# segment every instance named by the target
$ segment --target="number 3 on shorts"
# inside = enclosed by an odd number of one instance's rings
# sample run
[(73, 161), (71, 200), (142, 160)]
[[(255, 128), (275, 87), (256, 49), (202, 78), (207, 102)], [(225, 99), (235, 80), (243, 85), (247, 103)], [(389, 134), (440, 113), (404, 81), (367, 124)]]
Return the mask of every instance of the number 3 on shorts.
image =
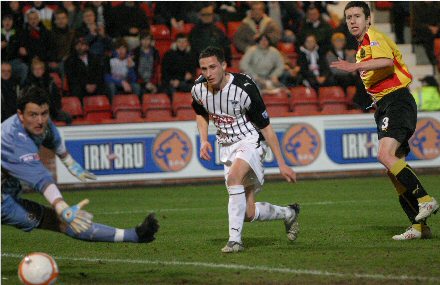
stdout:
[(381, 129), (382, 131), (386, 131), (388, 126), (389, 120), (389, 118), (388, 117), (384, 117), (382, 121), (383, 125), (382, 123)]

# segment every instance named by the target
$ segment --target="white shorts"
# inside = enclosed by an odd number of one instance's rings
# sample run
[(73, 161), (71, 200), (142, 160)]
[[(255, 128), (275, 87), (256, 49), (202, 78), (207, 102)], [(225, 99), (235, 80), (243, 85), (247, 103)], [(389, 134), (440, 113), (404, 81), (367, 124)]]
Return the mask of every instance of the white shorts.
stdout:
[(250, 171), (246, 176), (243, 183), (244, 187), (248, 187), (253, 186), (255, 193), (261, 191), (264, 180), (264, 172), (263, 161), (266, 154), (267, 146), (266, 141), (260, 141), (260, 145), (258, 147), (258, 141), (259, 137), (257, 134), (256, 136), (248, 137), (240, 141), (230, 145), (220, 145), (220, 161), (224, 166), (224, 171), (225, 181), (227, 181), (230, 168), (235, 159), (240, 158), (248, 163), (253, 171)]

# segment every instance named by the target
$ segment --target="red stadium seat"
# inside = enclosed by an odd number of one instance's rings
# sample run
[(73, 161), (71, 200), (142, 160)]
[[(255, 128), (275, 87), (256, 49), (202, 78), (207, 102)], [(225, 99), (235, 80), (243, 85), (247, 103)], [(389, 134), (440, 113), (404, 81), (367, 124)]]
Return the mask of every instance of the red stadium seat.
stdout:
[(347, 102), (343, 88), (339, 86), (331, 86), (329, 87), (320, 87), (319, 92), (319, 99), (322, 110), (320, 111), (325, 114), (342, 114), (348, 109)]
[(135, 94), (118, 94), (120, 95), (115, 95), (113, 98), (112, 106), (113, 112), (116, 112), (122, 110), (133, 110), (140, 111), (141, 109), (141, 103), (140, 105), (139, 97)]
[(112, 109), (109, 101), (106, 95), (95, 95), (93, 96), (87, 96), (83, 98), (83, 102), (85, 117), (86, 120), (97, 121), (101, 121), (104, 119), (108, 119), (112, 118)]
[(346, 92), (346, 97), (347, 103), (350, 107), (354, 105), (354, 101), (353, 100), (357, 92), (356, 86), (348, 86)]
[(144, 94), (143, 96), (142, 111), (147, 121), (165, 121), (172, 120), (171, 104), (169, 98), (167, 94)]
[(319, 98), (320, 104), (329, 103), (344, 103), (348, 102), (346, 100), (345, 93), (342, 87), (338, 86), (331, 86), (327, 87), (320, 87), (319, 90)]
[(230, 40), (232, 40), (234, 36), (242, 22), (240, 21), (231, 21), (227, 23), (227, 35)]
[(128, 122), (141, 122), (143, 121), (142, 116), (140, 109), (138, 110), (121, 110), (116, 112), (115, 115), (115, 120), (119, 121)]
[(295, 112), (318, 112), (319, 110), (318, 97), (316, 92), (313, 88), (309, 88), (302, 86), (293, 87), (289, 88), (291, 95), (289, 102), (291, 110)]
[(192, 110), (192, 97), (190, 92), (176, 92), (173, 94), (172, 107), (173, 111), (176, 116), (179, 109), (188, 109)]
[(73, 119), (78, 118), (82, 118), (84, 114), (81, 102), (78, 97), (77, 97), (71, 96), (73, 97), (62, 97), (62, 108), (63, 110), (71, 115)]
[(319, 105), (316, 103), (301, 103), (294, 105), (293, 111), (298, 114), (303, 115), (311, 115), (315, 114), (319, 112)]
[(277, 114), (288, 112), (290, 111), (288, 98), (286, 96), (285, 98), (271, 95), (265, 95), (263, 98), (267, 110), (270, 116), (274, 117)]
[(169, 29), (167, 25), (159, 24), (155, 25), (151, 25), (150, 27), (150, 30), (153, 36), (156, 41), (161, 40), (171, 40), (171, 34)]
[(345, 103), (324, 103), (322, 106), (321, 114), (344, 114), (347, 110), (347, 104)]
[(178, 108), (176, 112), (176, 117), (177, 119), (182, 121), (195, 120), (196, 116), (196, 114), (192, 108)]

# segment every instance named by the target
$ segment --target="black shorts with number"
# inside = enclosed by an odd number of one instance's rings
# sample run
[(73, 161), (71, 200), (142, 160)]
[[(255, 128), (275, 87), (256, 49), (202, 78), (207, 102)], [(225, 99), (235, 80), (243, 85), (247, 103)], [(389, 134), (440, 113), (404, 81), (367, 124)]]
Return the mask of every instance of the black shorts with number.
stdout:
[(402, 144), (401, 145), (396, 152), (397, 157), (407, 156), (410, 151), (408, 141), (415, 131), (417, 122), (417, 106), (415, 101), (408, 88), (401, 88), (385, 96), (377, 102), (377, 108), (375, 114), (375, 119), (377, 127), (378, 137), (379, 140), (385, 137), (390, 137), (395, 139)]

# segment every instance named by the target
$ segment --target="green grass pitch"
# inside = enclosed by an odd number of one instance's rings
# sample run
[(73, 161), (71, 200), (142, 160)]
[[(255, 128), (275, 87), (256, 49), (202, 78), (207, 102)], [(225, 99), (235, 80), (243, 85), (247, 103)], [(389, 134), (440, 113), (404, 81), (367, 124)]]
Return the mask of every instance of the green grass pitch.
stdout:
[[(149, 211), (156, 211), (161, 227), (156, 240), (152, 244), (104, 243), (94, 243), (75, 240), (61, 234), (37, 230), (28, 234), (7, 226), (2, 226), (1, 269), (2, 284), (18, 284), (17, 265), (24, 254), (35, 251), (45, 252), (55, 257), (60, 269), (59, 284), (440, 284), (440, 214), (428, 220), (434, 235), (433, 239), (399, 242), (391, 240), (391, 236), (402, 232), (409, 224), (399, 204), (390, 182), (384, 177), (369, 178), (330, 179), (301, 181), (295, 185), (282, 182), (267, 182), (263, 191), (257, 196), (258, 200), (284, 205), (294, 202), (301, 203), (300, 225), (301, 232), (296, 242), (287, 241), (282, 221), (245, 223), (243, 239), (246, 249), (243, 253), (227, 255), (220, 252), (228, 238), (227, 215), (227, 193), (223, 184), (132, 189), (96, 190), (65, 192), (65, 198), (72, 203), (88, 197), (91, 202), (87, 209), (96, 215), (94, 221), (123, 228), (134, 226), (142, 220)], [(429, 193), (440, 199), (440, 175), (420, 176)], [(27, 194), (25, 198), (43, 201), (40, 194)]]

